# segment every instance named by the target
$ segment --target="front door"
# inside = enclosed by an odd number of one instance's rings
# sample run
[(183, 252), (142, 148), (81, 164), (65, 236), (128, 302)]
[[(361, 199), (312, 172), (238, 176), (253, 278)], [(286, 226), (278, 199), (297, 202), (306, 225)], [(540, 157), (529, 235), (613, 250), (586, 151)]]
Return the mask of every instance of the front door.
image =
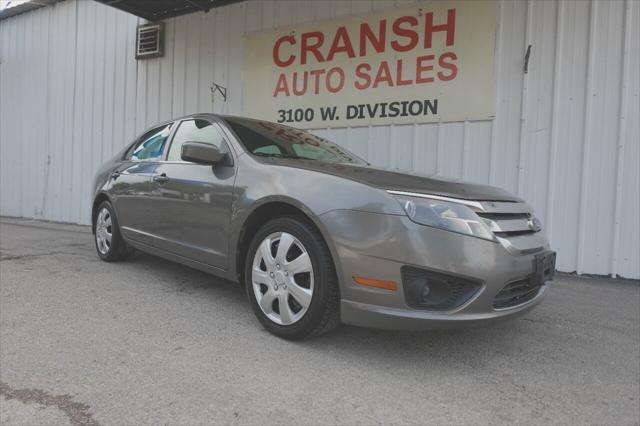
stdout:
[(151, 190), (153, 210), (153, 219), (151, 223), (155, 247), (215, 267), (226, 269), (228, 254), (228, 232), (231, 216), (232, 196), (235, 177), (235, 166), (220, 164), (215, 166), (203, 165), (182, 161), (180, 155), (182, 144), (186, 142), (200, 142), (214, 144), (222, 151), (231, 155), (228, 145), (218, 124), (199, 118), (183, 120), (179, 123), (165, 161), (159, 162), (151, 182)]
[(164, 146), (169, 136), (172, 124), (168, 123), (150, 130), (141, 136), (128, 152), (121, 165), (113, 172), (111, 177), (112, 181), (111, 192), (120, 228), (126, 239), (151, 244), (149, 217), (152, 207), (150, 202), (152, 177), (164, 150)]

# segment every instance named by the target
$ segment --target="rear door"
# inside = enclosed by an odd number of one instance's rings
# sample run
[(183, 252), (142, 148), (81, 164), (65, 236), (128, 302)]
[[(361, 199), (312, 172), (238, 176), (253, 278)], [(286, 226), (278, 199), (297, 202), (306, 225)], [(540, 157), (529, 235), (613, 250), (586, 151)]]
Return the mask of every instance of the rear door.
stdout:
[(152, 177), (151, 188), (153, 211), (150, 231), (154, 236), (154, 245), (163, 250), (215, 267), (226, 269), (228, 254), (228, 231), (231, 218), (232, 199), (236, 170), (234, 165), (201, 165), (182, 161), (180, 155), (182, 144), (186, 142), (201, 142), (214, 145), (231, 156), (231, 151), (222, 131), (217, 123), (203, 118), (190, 118), (178, 123), (165, 160), (160, 162)]
[(120, 228), (127, 239), (150, 244), (153, 240), (149, 234), (151, 230), (149, 220), (152, 206), (150, 201), (152, 177), (164, 150), (166, 142), (171, 131), (172, 123), (168, 123), (149, 130), (139, 138), (126, 155), (121, 165), (112, 175), (113, 183), (111, 191)]

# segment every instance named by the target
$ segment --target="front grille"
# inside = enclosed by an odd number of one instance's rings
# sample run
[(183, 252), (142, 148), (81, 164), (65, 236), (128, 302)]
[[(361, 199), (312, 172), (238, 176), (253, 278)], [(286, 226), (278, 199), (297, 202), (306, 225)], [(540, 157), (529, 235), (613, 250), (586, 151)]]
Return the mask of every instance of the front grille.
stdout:
[(489, 212), (478, 212), (477, 215), (483, 218), (493, 233), (499, 237), (506, 238), (527, 235), (540, 231), (532, 225), (532, 214), (519, 212), (515, 213)]
[(490, 219), (495, 221), (509, 219), (525, 219), (527, 220), (531, 217), (531, 213), (509, 213), (493, 212), (489, 213), (485, 212), (480, 212), (479, 215), (484, 218)]
[(401, 270), (404, 293), (407, 304), (411, 307), (437, 311), (450, 310), (458, 307), (462, 305), (473, 297), (481, 287), (482, 283), (477, 281), (407, 266), (403, 266)]
[(515, 281), (508, 284), (498, 293), (493, 302), (493, 307), (496, 309), (508, 308), (523, 304), (533, 299), (539, 292), (542, 287), (540, 283), (536, 283), (533, 278), (527, 278), (521, 280)]

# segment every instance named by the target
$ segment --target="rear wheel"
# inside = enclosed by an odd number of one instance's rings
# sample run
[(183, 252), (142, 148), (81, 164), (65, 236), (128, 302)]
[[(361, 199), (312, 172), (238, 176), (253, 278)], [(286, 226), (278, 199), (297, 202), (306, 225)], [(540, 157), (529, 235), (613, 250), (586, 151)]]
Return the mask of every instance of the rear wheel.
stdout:
[(333, 328), (339, 324), (339, 301), (337, 280), (334, 265), (327, 247), (319, 232), (307, 222), (294, 217), (284, 217), (270, 221), (261, 228), (255, 236), (249, 248), (246, 259), (244, 279), (249, 300), (256, 315), (265, 328), (280, 337), (295, 340), (320, 334)]
[(113, 207), (109, 201), (105, 201), (101, 203), (96, 212), (94, 225), (95, 231), (95, 243), (98, 254), (102, 260), (109, 262), (122, 260), (132, 255), (133, 249), (125, 243), (120, 232), (117, 220), (113, 211)]

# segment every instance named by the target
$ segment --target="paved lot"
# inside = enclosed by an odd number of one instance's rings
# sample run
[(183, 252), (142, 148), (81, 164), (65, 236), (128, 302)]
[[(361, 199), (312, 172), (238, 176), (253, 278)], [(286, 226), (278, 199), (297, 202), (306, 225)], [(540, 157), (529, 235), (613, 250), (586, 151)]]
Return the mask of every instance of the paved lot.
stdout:
[(0, 357), (0, 419), (2, 424), (330, 424), (488, 424), (636, 424), (640, 423), (640, 284), (636, 281), (594, 279), (560, 276), (552, 285), (545, 304), (524, 317), (486, 329), (420, 333), (383, 332), (347, 326), (313, 341), (293, 343), (273, 338), (255, 321), (240, 286), (143, 254), (126, 263), (108, 264), (98, 260), (88, 228), (4, 219), (0, 225)]

